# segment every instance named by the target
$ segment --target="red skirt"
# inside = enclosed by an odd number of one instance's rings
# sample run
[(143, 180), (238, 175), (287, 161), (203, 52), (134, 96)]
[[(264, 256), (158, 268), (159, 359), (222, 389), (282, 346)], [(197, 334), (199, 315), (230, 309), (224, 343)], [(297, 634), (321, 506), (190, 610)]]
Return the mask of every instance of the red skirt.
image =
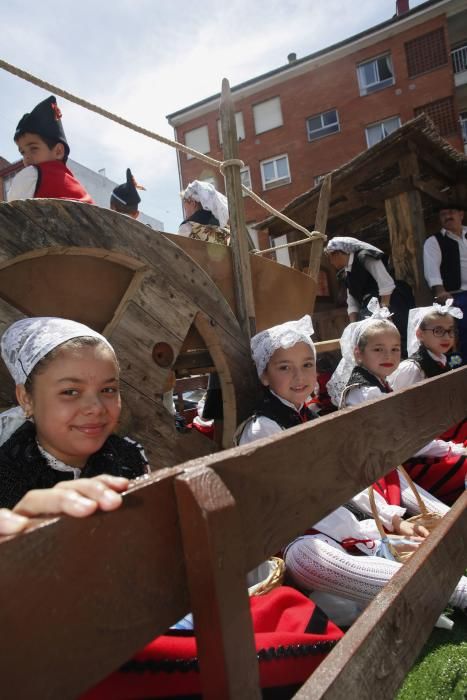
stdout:
[(463, 492), (465, 488), (465, 481), (467, 473), (467, 458), (462, 455), (451, 455), (443, 458), (417, 457), (413, 458), (404, 463), (405, 468), (413, 480), (419, 485), (448, 505), (452, 505), (455, 501)]

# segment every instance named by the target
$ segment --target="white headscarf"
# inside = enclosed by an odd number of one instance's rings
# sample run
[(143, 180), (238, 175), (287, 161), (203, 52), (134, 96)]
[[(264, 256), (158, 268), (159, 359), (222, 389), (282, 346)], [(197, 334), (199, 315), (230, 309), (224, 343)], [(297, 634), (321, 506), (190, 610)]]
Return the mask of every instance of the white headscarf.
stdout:
[[(1, 338), (1, 354), (7, 368), (14, 380), (16, 385), (23, 384), (34, 368), (47, 354), (66, 341), (80, 337), (94, 337), (102, 341), (114, 354), (114, 350), (106, 338), (97, 332), (83, 324), (70, 320), (52, 317), (23, 318), (9, 326)], [(16, 407), (0, 414), (0, 445), (4, 443), (26, 419), (23, 411), (20, 407)]]
[(374, 253), (383, 254), (383, 251), (370, 244), (352, 237), (333, 237), (328, 243), (325, 250), (328, 253), (339, 251), (349, 254), (363, 249), (374, 252)]
[(407, 337), (407, 352), (409, 357), (419, 349), (420, 342), (417, 336), (417, 331), (426, 316), (433, 314), (438, 314), (443, 316), (448, 315), (458, 319), (463, 319), (463, 312), (459, 307), (453, 306), (453, 299), (449, 298), (444, 305), (435, 303), (431, 306), (414, 308), (410, 309), (408, 318)]
[(305, 342), (311, 349), (316, 357), (315, 347), (311, 339), (314, 331), (312, 321), (310, 315), (306, 315), (298, 320), (288, 322), (272, 327), (257, 334), (251, 339), (251, 348), (252, 354), (257, 370), (258, 376), (261, 378), (274, 352), (279, 348), (288, 349), (300, 342)]
[(224, 227), (227, 223), (229, 218), (228, 205), (227, 198), (221, 193), (217, 191), (211, 183), (195, 180), (189, 184), (183, 194), (183, 199), (192, 199), (197, 202), (199, 202), (204, 210), (211, 211), (214, 217), (218, 219), (220, 227)]
[(371, 314), (371, 316), (361, 321), (351, 323), (345, 328), (340, 340), (342, 358), (338, 366), (327, 384), (327, 389), (332, 403), (339, 408), (342, 394), (347, 384), (353, 370), (357, 363), (355, 357), (354, 351), (358, 344), (363, 333), (374, 323), (383, 320), (387, 322), (389, 327), (398, 332), (396, 327), (389, 319), (392, 314), (387, 307), (381, 307), (377, 298), (373, 297), (369, 302), (367, 307)]

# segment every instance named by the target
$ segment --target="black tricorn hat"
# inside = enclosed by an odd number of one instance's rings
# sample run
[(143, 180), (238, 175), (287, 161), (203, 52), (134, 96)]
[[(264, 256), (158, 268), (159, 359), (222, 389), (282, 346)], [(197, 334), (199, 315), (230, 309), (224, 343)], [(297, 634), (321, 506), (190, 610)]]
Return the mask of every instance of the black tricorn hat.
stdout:
[(137, 207), (141, 199), (138, 193), (137, 189), (145, 189), (145, 188), (137, 184), (129, 168), (126, 171), (126, 182), (117, 186), (112, 192), (112, 196), (121, 203), (131, 207)]
[(64, 144), (65, 150), (65, 155), (68, 156), (70, 151), (63, 128), (61, 120), (61, 113), (58, 107), (55, 96), (52, 95), (40, 103), (29, 113), (24, 114), (17, 125), (14, 137), (15, 142), (21, 136), (26, 133), (36, 134), (46, 139)]
[(466, 211), (466, 206), (462, 205), (460, 201), (456, 201), (452, 200), (454, 201), (450, 201), (443, 203), (438, 203), (436, 207), (436, 211), (439, 212), (443, 210), (451, 210)]

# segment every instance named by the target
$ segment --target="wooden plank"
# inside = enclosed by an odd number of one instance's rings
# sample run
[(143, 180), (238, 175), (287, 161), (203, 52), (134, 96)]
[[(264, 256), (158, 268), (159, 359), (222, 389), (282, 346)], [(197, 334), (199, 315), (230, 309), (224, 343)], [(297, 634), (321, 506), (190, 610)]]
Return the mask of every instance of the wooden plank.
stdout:
[(197, 633), (197, 645), (204, 700), (217, 700), (224, 697), (231, 700), (258, 699), (262, 696), (259, 689), (259, 676), (245, 575), (244, 548), (234, 499), (216, 473), (209, 469), (201, 467), (186, 471), (175, 483), (192, 609)]
[[(315, 221), (314, 230), (324, 234), (326, 231), (331, 193), (332, 174), (330, 172), (322, 181)], [(311, 243), (308, 273), (317, 286), (319, 276), (321, 261), (324, 245), (324, 239), (316, 239)], [(316, 294), (317, 287), (315, 287), (315, 295), (310, 301), (310, 313), (313, 313)]]
[[(234, 497), (240, 510), (244, 538), (247, 549), (247, 570), (250, 570), (327, 514), (412, 455), (430, 440), (463, 418), (467, 412), (467, 368), (460, 368), (445, 375), (354, 408), (348, 408), (307, 424), (290, 429), (279, 435), (205, 458), (203, 465), (212, 468), (219, 474)], [(194, 460), (190, 465), (200, 464)]]
[(3, 686), (8, 696), (20, 700), (36, 697), (46, 700), (74, 698), (126, 661), (136, 651), (188, 612), (189, 604), (173, 481), (180, 469), (162, 471), (148, 479), (145, 485), (125, 495), (123, 507), (113, 513), (99, 513), (83, 520), (64, 517), (36, 530), (1, 543), (0, 598), (8, 603), (0, 607), (0, 654)]
[(228, 80), (224, 78), (222, 82), (222, 93), (220, 107), (220, 113), (223, 142), (223, 156), (225, 162), (237, 160), (237, 164), (226, 165), (223, 171), (224, 175), (228, 202), (231, 232), (231, 245), (233, 256), (234, 285), (237, 309), (237, 315), (241, 329), (248, 339), (256, 333), (255, 312), (249, 250), (240, 173), (240, 161), (238, 161), (238, 146), (234, 107)]
[(315, 343), (316, 352), (318, 353), (335, 351), (340, 349), (340, 339), (334, 339), (332, 340), (320, 341)]
[(420, 193), (416, 190), (411, 190), (385, 200), (386, 214), (391, 245), (392, 259), (396, 277), (404, 280), (411, 285), (418, 305), (429, 302), (429, 292), (424, 280), (423, 267), (423, 246), (425, 238), (425, 226)]
[(463, 493), (438, 527), (419, 549), (391, 580), (294, 697), (294, 700), (348, 700), (350, 688), (358, 688), (358, 698), (362, 700), (392, 700), (407, 673), (413, 664), (467, 564), (467, 494)]

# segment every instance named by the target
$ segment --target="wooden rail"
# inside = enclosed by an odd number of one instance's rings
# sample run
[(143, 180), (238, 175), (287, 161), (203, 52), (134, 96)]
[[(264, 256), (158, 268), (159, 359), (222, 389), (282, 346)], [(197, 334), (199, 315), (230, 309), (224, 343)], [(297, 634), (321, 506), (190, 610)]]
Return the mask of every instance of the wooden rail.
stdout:
[[(420, 446), (466, 415), (467, 367), (413, 387), (355, 408), (348, 409), (264, 440), (158, 472), (126, 496), (122, 509), (83, 520), (57, 519), (24, 535), (1, 541), (0, 596), (3, 602), (0, 611), (0, 665), (3, 688), (19, 700), (36, 697), (53, 700), (73, 698), (105, 676), (188, 611), (193, 610), (198, 631), (199, 658), (205, 698), (260, 698), (244, 574), (316, 521), (414, 453)], [(362, 697), (391, 698), (421, 647), (467, 561), (465, 494), (443, 523), (381, 593), (296, 696), (300, 698), (344, 698), (358, 674)], [(361, 662), (369, 676), (362, 681)]]

